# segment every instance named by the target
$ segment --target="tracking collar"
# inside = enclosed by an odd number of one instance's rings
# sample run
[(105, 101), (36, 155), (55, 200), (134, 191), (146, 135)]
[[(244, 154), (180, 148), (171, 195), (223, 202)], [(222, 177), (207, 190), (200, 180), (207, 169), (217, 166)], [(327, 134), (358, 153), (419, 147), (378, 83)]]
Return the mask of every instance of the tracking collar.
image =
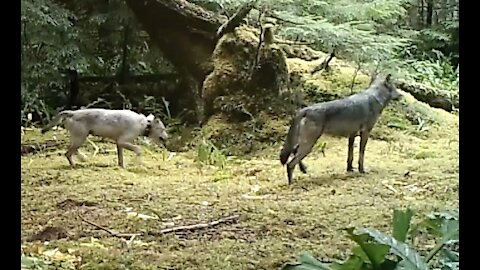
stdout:
[(151, 121), (148, 121), (147, 124), (147, 126), (146, 126), (142, 135), (144, 136), (148, 136), (150, 133), (152, 124)]

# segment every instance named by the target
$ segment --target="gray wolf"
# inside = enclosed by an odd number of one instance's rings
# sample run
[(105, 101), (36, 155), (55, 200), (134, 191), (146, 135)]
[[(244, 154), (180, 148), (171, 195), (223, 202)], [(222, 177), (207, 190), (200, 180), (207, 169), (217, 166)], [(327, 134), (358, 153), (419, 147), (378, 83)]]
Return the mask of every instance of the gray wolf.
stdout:
[[(365, 173), (364, 166), (364, 152), (370, 133), (385, 107), (389, 104), (391, 100), (398, 100), (402, 97), (391, 80), (391, 74), (385, 76), (377, 76), (368, 88), (356, 94), (341, 99), (315, 104), (298, 110), (292, 121), (285, 141), (280, 153), (280, 160), (283, 166), (286, 164), (287, 169), (288, 183), (291, 184), (294, 169), (297, 164), (302, 172), (306, 174), (306, 166), (302, 161), (311, 151), (313, 147), (322, 134), (338, 137), (348, 137), (348, 145), (347, 171), (353, 171), (352, 163), (353, 159), (353, 145), (356, 136), (360, 136), (360, 145), (358, 167), (359, 173)], [(292, 154), (293, 158), (287, 163), (287, 161)]]
[(71, 167), (75, 165), (72, 159), (72, 155), (78, 155), (81, 160), (85, 159), (78, 150), (83, 144), (89, 135), (97, 136), (113, 140), (117, 144), (118, 165), (124, 168), (123, 155), (124, 148), (134, 152), (141, 163), (141, 152), (139, 147), (132, 143), (138, 136), (147, 136), (160, 146), (169, 137), (162, 121), (151, 114), (147, 116), (128, 110), (115, 110), (92, 108), (87, 109), (70, 110), (63, 110), (55, 116), (50, 123), (41, 130), (42, 135), (58, 124), (63, 124), (70, 134), (70, 145), (65, 155), (69, 162)]

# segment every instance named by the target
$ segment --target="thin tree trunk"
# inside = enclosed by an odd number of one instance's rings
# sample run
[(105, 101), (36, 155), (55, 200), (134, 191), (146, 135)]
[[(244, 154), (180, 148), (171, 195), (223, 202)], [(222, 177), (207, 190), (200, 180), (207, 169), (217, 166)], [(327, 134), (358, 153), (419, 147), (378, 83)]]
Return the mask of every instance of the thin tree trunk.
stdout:
[(128, 57), (128, 50), (129, 36), (130, 28), (128, 23), (125, 23), (124, 30), (124, 36), (122, 52), (122, 61), (120, 75), (119, 83), (122, 84), (126, 83), (129, 73)]
[(433, 15), (434, 1), (432, 0), (427, 0), (427, 10), (426, 25), (429, 27), (433, 26), (432, 25), (433, 19)]
[(420, 20), (420, 24), (422, 28), (425, 26), (425, 22), (424, 9), (424, 0), (420, 0), (420, 9), (419, 14)]

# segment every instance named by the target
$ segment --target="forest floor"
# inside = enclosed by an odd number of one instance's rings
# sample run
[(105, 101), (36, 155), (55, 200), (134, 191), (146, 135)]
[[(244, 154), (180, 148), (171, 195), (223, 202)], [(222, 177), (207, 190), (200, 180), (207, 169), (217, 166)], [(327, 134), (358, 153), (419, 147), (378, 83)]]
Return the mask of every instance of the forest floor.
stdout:
[[(93, 157), (93, 147), (86, 142), (83, 151), (90, 159), (72, 169), (63, 155), (66, 149), (66, 135), (64, 130), (53, 131), (42, 136), (38, 130), (24, 130), (21, 143), (42, 142), (53, 139), (64, 143), (60, 146), (22, 157), (21, 181), (22, 195), (22, 254), (39, 259), (28, 263), (41, 265), (48, 263), (48, 269), (278, 269), (286, 262), (293, 261), (300, 252), (308, 251), (324, 262), (345, 259), (354, 244), (341, 229), (353, 226), (371, 227), (390, 234), (393, 209), (409, 207), (417, 213), (413, 220), (432, 211), (458, 208), (459, 159), (458, 154), (458, 117), (444, 112), (445, 118), (438, 127), (432, 126), (423, 138), (398, 132), (397, 140), (387, 141), (372, 138), (368, 141), (365, 159), (366, 174), (346, 173), (347, 139), (321, 137), (327, 143), (324, 156), (318, 148), (305, 159), (309, 172), (305, 175), (296, 170), (294, 182), (290, 187), (287, 183), (286, 174), (278, 159), (279, 145), (247, 157), (231, 157), (223, 170), (195, 162), (196, 151), (169, 153), (158, 148), (144, 146), (143, 166), (139, 166), (130, 152), (125, 153), (126, 169), (116, 167), (117, 159), (115, 145), (90, 137), (100, 151)], [(209, 222), (238, 214), (238, 219), (197, 230), (161, 233), (161, 229)], [(133, 239), (111, 234), (85, 221), (92, 222), (114, 233), (141, 234)], [(358, 159), (358, 138), (355, 144), (355, 166)], [(419, 250), (431, 248), (432, 243), (424, 242)]]

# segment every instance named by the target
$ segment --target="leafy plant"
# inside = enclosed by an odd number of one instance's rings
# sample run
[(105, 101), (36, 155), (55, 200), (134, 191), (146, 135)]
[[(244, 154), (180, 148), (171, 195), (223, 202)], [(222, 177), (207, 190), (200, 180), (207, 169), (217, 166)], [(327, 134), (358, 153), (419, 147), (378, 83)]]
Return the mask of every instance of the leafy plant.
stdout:
[(200, 162), (202, 164), (212, 165), (217, 167), (221, 169), (225, 168), (227, 159), (225, 155), (211, 142), (205, 139), (202, 139), (201, 143), (198, 145), (197, 150), (197, 154), (196, 161)]
[[(322, 263), (306, 252), (299, 256), (298, 262), (292, 263), (287, 263), (281, 270), (389, 270), (414, 269), (422, 270), (433, 269), (458, 269), (459, 253), (451, 248), (453, 247), (445, 248), (449, 245), (458, 244), (458, 214), (455, 212), (434, 213), (415, 226), (411, 227), (411, 220), (414, 214), (410, 209), (404, 211), (394, 210), (392, 224), (393, 225), (392, 236), (383, 233), (375, 229), (369, 228), (347, 228), (346, 231), (350, 239), (357, 243), (348, 259), (343, 262), (335, 262), (329, 265)], [(409, 233), (415, 237), (421, 229), (425, 229), (432, 235), (440, 238), (437, 244), (426, 257), (423, 256), (407, 243)], [(433, 258), (440, 252), (440, 256), (436, 263), (431, 263)]]

